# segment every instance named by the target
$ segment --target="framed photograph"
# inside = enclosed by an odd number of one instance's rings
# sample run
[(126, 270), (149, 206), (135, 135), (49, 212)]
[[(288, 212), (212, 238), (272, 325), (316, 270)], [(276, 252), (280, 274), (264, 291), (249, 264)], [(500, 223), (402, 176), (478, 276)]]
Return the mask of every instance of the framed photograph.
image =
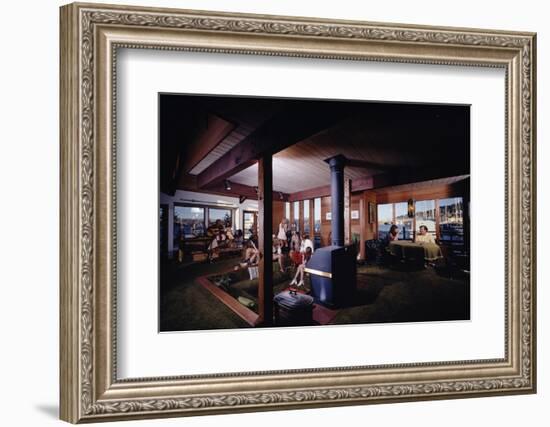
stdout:
[(535, 123), (535, 34), (531, 33), (102, 5), (73, 4), (61, 7), (61, 271), (60, 356), (61, 418), (72, 423), (527, 393), (536, 392)]

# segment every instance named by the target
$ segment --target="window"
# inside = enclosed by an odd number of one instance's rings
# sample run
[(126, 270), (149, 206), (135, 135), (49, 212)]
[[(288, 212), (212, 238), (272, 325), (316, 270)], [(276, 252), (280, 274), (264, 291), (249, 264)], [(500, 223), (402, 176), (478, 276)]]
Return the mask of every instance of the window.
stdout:
[(317, 198), (315, 199), (314, 200), (314, 230), (315, 234), (320, 234), (321, 230), (321, 198)]
[(209, 226), (214, 224), (217, 220), (221, 220), (225, 227), (232, 228), (232, 212), (230, 209), (208, 208), (208, 218)]
[(297, 201), (293, 203), (293, 230), (299, 231), (299, 217), (300, 213), (299, 202)]
[(201, 207), (180, 206), (176, 205), (174, 207), (174, 245), (176, 248), (182, 235), (186, 238), (191, 238), (204, 235), (205, 231), (205, 208)]
[(173, 236), (174, 248), (179, 245), (180, 236), (187, 238), (201, 237), (205, 235), (208, 227), (221, 220), (224, 226), (231, 229), (233, 225), (233, 210), (229, 208), (203, 206), (183, 205), (174, 204), (174, 222), (173, 227), (174, 231)]
[(416, 233), (422, 225), (428, 227), (428, 232), (435, 236), (436, 232), (435, 200), (426, 200), (422, 201), (417, 201), (415, 204)]
[(399, 203), (395, 203), (395, 223), (398, 227), (399, 230), (398, 235), (398, 240), (412, 240), (413, 236), (413, 218), (408, 216), (408, 202), (401, 202)]
[(243, 217), (244, 239), (248, 239), (252, 237), (257, 233), (257, 223), (256, 219), (257, 217), (257, 213), (252, 211), (243, 211)]
[(442, 243), (455, 244), (463, 244), (464, 240), (463, 217), (463, 200), (460, 196), (455, 198), (439, 199), (439, 211), (440, 219), (439, 223), (440, 239)]
[(398, 228), (398, 240), (413, 240), (414, 222), (414, 218), (408, 216), (408, 202), (399, 202), (397, 203), (383, 204), (379, 205), (377, 210), (378, 226), (378, 239), (386, 239), (391, 226), (395, 224)]
[(378, 239), (386, 239), (393, 221), (393, 204), (379, 204), (377, 209), (378, 227)]
[(288, 220), (290, 220), (290, 212), (291, 214), (290, 206), (290, 202), (285, 202), (285, 218)]
[[(381, 204), (377, 205), (378, 219), (378, 239), (386, 239), (390, 228), (393, 223), (398, 226), (398, 240), (412, 240), (414, 236), (419, 230), (421, 226), (426, 226), (435, 239), (438, 228), (441, 243), (446, 244), (461, 245), (464, 241), (463, 218), (463, 201), (462, 197), (454, 197), (445, 199), (433, 200), (424, 200), (415, 202), (415, 217), (411, 219), (408, 215), (408, 203), (404, 202)], [(436, 205), (439, 214), (440, 215), (436, 215)]]
[(304, 234), (309, 234), (310, 232), (310, 211), (309, 213), (310, 201), (308, 200), (304, 200), (303, 203), (303, 212), (304, 230)]

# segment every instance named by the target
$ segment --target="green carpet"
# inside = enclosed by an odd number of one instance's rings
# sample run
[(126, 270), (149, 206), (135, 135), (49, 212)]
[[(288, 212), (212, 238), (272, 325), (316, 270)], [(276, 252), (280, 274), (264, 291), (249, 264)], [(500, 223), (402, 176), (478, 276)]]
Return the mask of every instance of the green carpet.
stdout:
[[(360, 266), (358, 270), (357, 292), (353, 306), (340, 309), (332, 323), (341, 324), (466, 320), (470, 317), (470, 292), (468, 279), (451, 279), (441, 276), (432, 268), (409, 272), (392, 270), (376, 266)], [(182, 266), (172, 263), (161, 266), (160, 331), (172, 331), (241, 328), (250, 326), (199, 284), (195, 282), (196, 278), (203, 275), (215, 275), (236, 265), (239, 259), (230, 259), (209, 264), (197, 264)], [(237, 286), (244, 295), (256, 300), (257, 292), (257, 285), (250, 281), (246, 281)], [(285, 288), (290, 280), (289, 276), (280, 276), (274, 285), (274, 294)]]

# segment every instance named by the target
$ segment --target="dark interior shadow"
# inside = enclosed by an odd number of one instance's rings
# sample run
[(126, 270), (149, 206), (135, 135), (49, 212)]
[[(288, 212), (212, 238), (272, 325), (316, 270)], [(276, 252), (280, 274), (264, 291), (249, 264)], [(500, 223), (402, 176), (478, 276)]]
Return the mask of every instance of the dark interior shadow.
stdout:
[(35, 406), (36, 409), (51, 418), (58, 419), (59, 419), (59, 409), (58, 405), (50, 404), (39, 404)]
[[(357, 276), (358, 284), (351, 306), (357, 306), (366, 305), (374, 303), (378, 297), (378, 296), (384, 287), (384, 282), (381, 280), (368, 280), (367, 277), (369, 275), (359, 273)], [(366, 281), (368, 285), (364, 284)]]

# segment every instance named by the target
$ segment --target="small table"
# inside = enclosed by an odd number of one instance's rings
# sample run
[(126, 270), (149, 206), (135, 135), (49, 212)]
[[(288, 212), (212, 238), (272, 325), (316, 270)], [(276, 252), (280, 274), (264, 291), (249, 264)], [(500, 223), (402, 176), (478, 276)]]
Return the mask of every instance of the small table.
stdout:
[(390, 253), (400, 259), (408, 261), (419, 261), (423, 260), (428, 261), (434, 261), (442, 257), (442, 253), (440, 247), (434, 243), (416, 243), (409, 241), (394, 241), (389, 243), (389, 249)]

